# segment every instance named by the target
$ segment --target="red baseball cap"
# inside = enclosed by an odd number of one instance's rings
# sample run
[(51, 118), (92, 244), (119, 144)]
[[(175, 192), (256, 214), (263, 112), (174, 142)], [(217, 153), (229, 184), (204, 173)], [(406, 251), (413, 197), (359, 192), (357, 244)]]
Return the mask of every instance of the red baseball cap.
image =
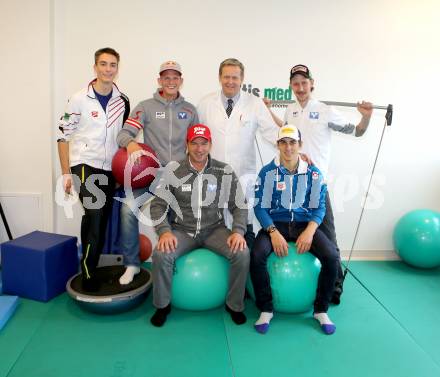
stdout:
[(210, 129), (205, 125), (201, 124), (197, 124), (192, 126), (187, 129), (187, 142), (191, 142), (193, 140), (198, 137), (202, 137), (211, 142), (211, 134)]

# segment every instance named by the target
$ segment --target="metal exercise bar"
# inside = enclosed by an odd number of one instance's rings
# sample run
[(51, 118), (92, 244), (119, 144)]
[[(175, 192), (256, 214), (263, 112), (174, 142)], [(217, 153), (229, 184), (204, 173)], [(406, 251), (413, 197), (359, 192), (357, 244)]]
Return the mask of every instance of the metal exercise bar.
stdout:
[[(390, 104), (386, 106), (378, 105), (373, 105), (373, 109), (386, 110), (386, 114), (385, 117), (387, 121), (387, 125), (390, 126), (392, 122), (393, 110), (393, 106), (394, 105)], [(332, 106), (347, 107), (357, 107), (357, 103), (346, 102), (332, 101), (319, 101)], [(274, 100), (270, 102), (272, 107), (286, 107), (290, 104), (296, 102), (293, 100)]]

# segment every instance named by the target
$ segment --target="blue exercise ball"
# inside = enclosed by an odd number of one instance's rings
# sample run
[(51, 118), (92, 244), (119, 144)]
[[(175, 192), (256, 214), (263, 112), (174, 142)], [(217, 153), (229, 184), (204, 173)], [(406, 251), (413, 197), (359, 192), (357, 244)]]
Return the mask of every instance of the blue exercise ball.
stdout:
[(393, 237), (394, 246), (397, 253), (403, 261), (412, 266), (422, 268), (432, 268), (440, 266), (440, 213), (431, 210), (423, 209), (418, 209), (410, 212), (401, 217), (397, 223), (394, 230)]
[[(278, 312), (291, 313), (302, 313), (310, 310), (315, 300), (319, 274), (321, 269), (321, 265), (318, 259), (309, 252), (298, 254), (295, 243), (289, 242), (288, 256), (282, 257), (278, 257), (275, 253), (271, 253), (267, 261), (267, 268), (270, 278), (274, 310)], [(255, 294), (250, 279), (247, 281), (247, 290), (251, 297), (255, 300)]]
[(201, 248), (192, 251), (178, 258), (176, 262), (172, 285), (172, 294), (171, 301), (173, 306), (182, 309), (196, 311), (213, 309), (224, 304), (228, 289), (229, 267), (229, 263), (227, 259), (207, 249)]

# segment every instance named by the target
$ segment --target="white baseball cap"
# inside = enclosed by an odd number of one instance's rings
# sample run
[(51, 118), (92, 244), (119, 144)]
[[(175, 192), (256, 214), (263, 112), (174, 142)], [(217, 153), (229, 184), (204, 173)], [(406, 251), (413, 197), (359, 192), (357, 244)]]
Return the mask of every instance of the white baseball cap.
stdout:
[(278, 141), (284, 138), (290, 138), (294, 140), (299, 141), (301, 140), (301, 134), (299, 130), (294, 125), (288, 124), (279, 129), (279, 131), (277, 141)]
[(164, 71), (169, 70), (173, 70), (181, 74), (182, 74), (182, 70), (180, 64), (174, 61), (167, 61), (163, 63), (162, 63), (160, 67), (159, 74), (160, 74)]

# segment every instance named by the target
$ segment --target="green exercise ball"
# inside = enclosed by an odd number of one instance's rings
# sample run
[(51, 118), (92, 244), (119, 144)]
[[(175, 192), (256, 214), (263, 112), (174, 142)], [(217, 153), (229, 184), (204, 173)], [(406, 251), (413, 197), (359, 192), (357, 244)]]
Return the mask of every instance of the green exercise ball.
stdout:
[[(271, 253), (267, 261), (267, 267), (270, 278), (274, 310), (278, 312), (291, 313), (300, 313), (305, 312), (311, 309), (316, 296), (318, 277), (321, 269), (321, 265), (318, 259), (309, 252), (298, 254), (295, 243), (289, 242), (288, 256), (282, 257), (278, 257), (275, 253)], [(255, 295), (250, 278), (247, 283), (247, 290), (250, 296), (255, 300)]]
[(401, 217), (397, 223), (394, 230), (393, 237), (394, 246), (397, 253), (403, 261), (412, 266), (422, 268), (432, 268), (440, 266), (440, 213), (431, 210), (419, 209), (410, 212)]
[(220, 306), (224, 304), (228, 289), (229, 267), (229, 263), (227, 259), (207, 249), (201, 248), (192, 251), (178, 258), (175, 265), (175, 272), (173, 276), (171, 301), (173, 306), (181, 309), (194, 311), (209, 310)]

